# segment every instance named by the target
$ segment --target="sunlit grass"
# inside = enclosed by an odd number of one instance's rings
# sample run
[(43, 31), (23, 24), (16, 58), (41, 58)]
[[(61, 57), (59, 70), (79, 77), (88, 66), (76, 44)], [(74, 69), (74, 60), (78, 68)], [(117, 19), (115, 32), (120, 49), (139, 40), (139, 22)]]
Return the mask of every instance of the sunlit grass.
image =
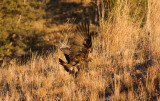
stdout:
[[(92, 62), (89, 62), (87, 69), (79, 73), (77, 78), (75, 78), (63, 69), (63, 68), (59, 63), (58, 58), (64, 58), (63, 53), (58, 49), (54, 52), (49, 54), (48, 56), (42, 55), (38, 55), (34, 53), (29, 61), (25, 64), (21, 65), (18, 63), (14, 63), (8, 67), (4, 68), (0, 68), (0, 100), (26, 100), (30, 101), (32, 100), (36, 100), (77, 101), (84, 101), (88, 100), (92, 101), (119, 100), (127, 100), (131, 101), (142, 100), (160, 100), (160, 70), (159, 57), (160, 49), (159, 47), (160, 43), (159, 39), (160, 25), (160, 1), (149, 0), (148, 5), (148, 10), (146, 23), (141, 28), (142, 20), (135, 20), (134, 16), (130, 16), (129, 10), (132, 4), (128, 3), (125, 1), (116, 1), (119, 5), (111, 14), (107, 21), (101, 22), (98, 34), (98, 37), (93, 39), (93, 52), (89, 55), (93, 58)], [(135, 12), (135, 17), (137, 17)]]

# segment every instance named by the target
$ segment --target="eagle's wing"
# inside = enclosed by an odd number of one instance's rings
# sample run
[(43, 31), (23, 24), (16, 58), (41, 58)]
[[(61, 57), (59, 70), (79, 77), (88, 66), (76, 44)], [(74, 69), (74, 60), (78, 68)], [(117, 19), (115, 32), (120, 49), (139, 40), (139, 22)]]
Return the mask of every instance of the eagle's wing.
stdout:
[(85, 22), (81, 22), (83, 23), (78, 24), (76, 28), (76, 32), (71, 44), (70, 55), (69, 54), (70, 62), (75, 63), (72, 65), (77, 65), (75, 64), (82, 62), (80, 61), (85, 61), (88, 57), (89, 52), (92, 46), (91, 34), (89, 32), (89, 23)]

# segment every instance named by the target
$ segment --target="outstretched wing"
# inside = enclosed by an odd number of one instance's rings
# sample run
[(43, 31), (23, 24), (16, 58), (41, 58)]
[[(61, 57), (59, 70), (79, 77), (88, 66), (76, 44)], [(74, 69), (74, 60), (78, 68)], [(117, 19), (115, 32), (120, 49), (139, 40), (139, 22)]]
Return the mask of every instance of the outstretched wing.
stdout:
[(76, 32), (71, 44), (70, 55), (69, 54), (70, 62), (75, 63), (72, 65), (74, 65), (81, 62), (81, 61), (85, 61), (88, 57), (88, 55), (92, 46), (91, 34), (89, 32), (89, 23), (87, 22), (83, 22), (79, 24), (78, 24), (76, 28)]

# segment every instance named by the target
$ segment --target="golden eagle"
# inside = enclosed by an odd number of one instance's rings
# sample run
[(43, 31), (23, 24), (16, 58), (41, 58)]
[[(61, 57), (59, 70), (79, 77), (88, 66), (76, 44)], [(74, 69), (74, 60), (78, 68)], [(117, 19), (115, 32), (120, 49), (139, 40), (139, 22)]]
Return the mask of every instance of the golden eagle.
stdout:
[(91, 33), (89, 31), (89, 22), (85, 21), (80, 23), (76, 26), (74, 38), (71, 41), (71, 47), (69, 47), (61, 48), (61, 49), (64, 53), (65, 57), (67, 61), (68, 62), (65, 62), (61, 59), (59, 59), (60, 64), (63, 66), (66, 71), (73, 74), (78, 72), (80, 68), (79, 68), (81, 64), (86, 63), (87, 63), (91, 60), (88, 57), (88, 55), (91, 50), (92, 44)]

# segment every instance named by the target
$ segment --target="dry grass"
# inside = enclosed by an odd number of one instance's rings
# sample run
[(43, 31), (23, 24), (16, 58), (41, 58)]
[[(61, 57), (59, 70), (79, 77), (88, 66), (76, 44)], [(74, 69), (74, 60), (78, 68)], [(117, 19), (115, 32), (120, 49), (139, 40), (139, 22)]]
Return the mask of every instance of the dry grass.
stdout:
[(51, 53), (47, 56), (39, 56), (34, 53), (32, 58), (27, 63), (23, 65), (19, 65), (18, 63), (14, 63), (7, 68), (0, 68), (0, 100), (25, 100), (29, 101), (33, 100), (37, 100), (76, 101), (89, 101), (122, 100), (136, 101), (137, 100), (155, 100), (160, 101), (160, 65), (159, 61), (160, 57), (160, 40), (159, 42), (160, 34), (160, 1), (153, 0), (149, 0), (147, 18), (146, 22), (143, 27), (140, 27), (142, 19), (137, 20), (135, 12), (134, 17), (129, 16), (129, 10), (132, 5), (133, 4), (126, 0), (120, 2), (119, 0), (117, 1), (119, 6), (115, 8), (114, 12), (111, 12), (111, 15), (106, 22), (102, 20), (101, 24), (98, 37), (94, 38), (93, 45), (94, 51), (89, 55), (94, 59), (88, 65), (90, 66), (85, 70), (80, 72), (77, 78), (75, 78), (64, 70), (62, 66), (59, 64), (58, 59), (60, 57), (64, 57), (60, 50), (56, 50), (56, 53)]

